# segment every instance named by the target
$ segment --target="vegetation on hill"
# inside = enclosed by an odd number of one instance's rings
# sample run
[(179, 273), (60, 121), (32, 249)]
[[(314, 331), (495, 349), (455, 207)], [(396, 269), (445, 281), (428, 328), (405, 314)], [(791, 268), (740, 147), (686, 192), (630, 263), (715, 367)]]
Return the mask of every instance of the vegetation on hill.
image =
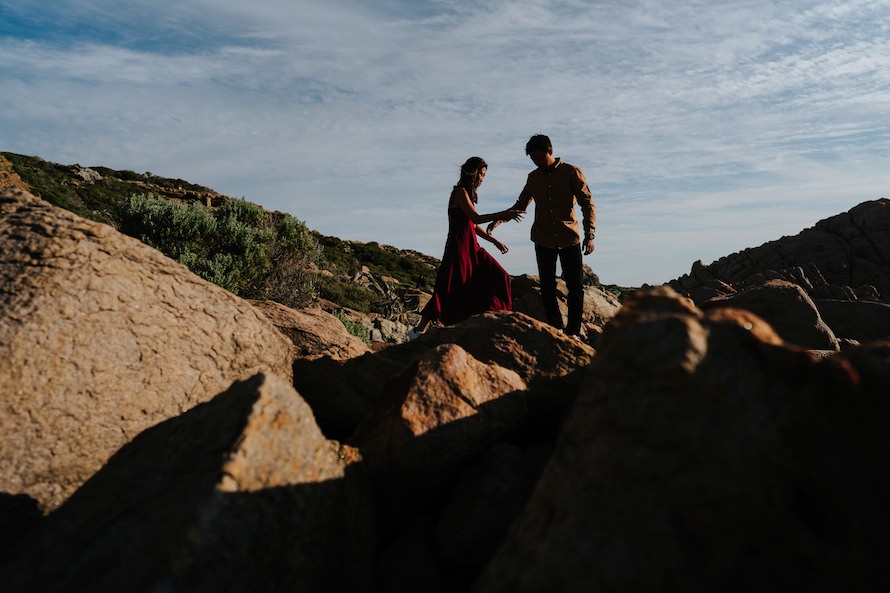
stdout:
[(2, 152), (3, 156), (12, 164), (16, 172), (28, 185), (33, 193), (55, 205), (71, 211), (83, 217), (114, 225), (113, 213), (119, 203), (133, 195), (150, 192), (171, 198), (188, 190), (194, 194), (216, 194), (212, 190), (182, 180), (157, 177), (148, 172), (141, 174), (130, 171), (117, 171), (102, 167), (82, 167), (78, 165), (62, 165), (49, 162), (38, 157)]
[(353, 278), (365, 268), (370, 276), (398, 286), (403, 291), (419, 288), (430, 290), (439, 260), (422, 254), (375, 243), (345, 241), (310, 231), (303, 222), (287, 214), (269, 212), (246, 200), (227, 197), (208, 188), (181, 180), (106, 168), (55, 164), (36, 157), (2, 152), (34, 194), (83, 217), (106, 223), (152, 246), (189, 267), (200, 276), (246, 298), (269, 299), (290, 306), (303, 306), (320, 298), (363, 312), (392, 313), (397, 296), (353, 282)]

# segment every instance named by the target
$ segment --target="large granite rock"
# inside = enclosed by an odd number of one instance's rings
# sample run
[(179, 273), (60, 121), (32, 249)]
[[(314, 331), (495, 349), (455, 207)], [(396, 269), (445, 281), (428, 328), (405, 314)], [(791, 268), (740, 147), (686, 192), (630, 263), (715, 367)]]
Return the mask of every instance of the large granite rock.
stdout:
[(890, 341), (821, 359), (800, 348), (787, 346), (766, 323), (745, 310), (720, 308), (702, 312), (667, 288), (637, 293), (606, 328), (575, 403), (556, 442), (554, 452), (531, 497), (474, 589), (477, 593), (539, 591), (682, 591), (687, 592), (888, 591), (890, 579), (884, 565), (890, 548), (886, 537), (890, 524), (886, 506), (890, 488), (887, 386), (890, 382)]
[(31, 495), (44, 510), (56, 507), (107, 461), (111, 454), (145, 428), (172, 417), (216, 395), (234, 381), (264, 370), (291, 378), (291, 344), (265, 317), (243, 300), (203, 280), (159, 252), (104, 225), (83, 219), (21, 191), (6, 191), (0, 194), (0, 332), (0, 415), (3, 427), (0, 438), (0, 492)]
[(380, 492), (378, 499), (388, 508), (399, 515), (434, 498), (437, 491), (452, 480), (455, 473), (499, 438), (523, 425), (527, 417), (526, 385), (516, 372), (497, 365), (481, 363), (456, 344), (443, 344), (429, 351), (386, 385), (373, 410), (359, 426), (349, 443), (358, 449)]
[(890, 337), (890, 303), (865, 300), (857, 300), (822, 299), (814, 301), (821, 317), (837, 337), (860, 342), (882, 339)]
[(250, 301), (252, 305), (261, 311), (294, 345), (295, 357), (328, 356), (335, 359), (348, 359), (369, 352), (370, 348), (359, 338), (349, 333), (343, 323), (333, 315), (318, 307), (294, 309), (273, 301), (266, 300), (262, 301)]
[(144, 431), (114, 455), (107, 464), (49, 517), (20, 547), (4, 569), (4, 590), (12, 592), (215, 592), (366, 591), (371, 589), (370, 560), (373, 548), (360, 538), (372, 534), (353, 487), (348, 486), (344, 467), (333, 444), (322, 436), (309, 408), (288, 383), (273, 376), (257, 375), (179, 416)]
[(547, 325), (524, 314), (513, 312), (489, 312), (471, 318), (455, 326), (430, 330), (416, 341), (392, 346), (382, 351), (342, 361), (327, 356), (313, 359), (298, 359), (294, 361), (294, 384), (313, 409), (324, 432), (331, 438), (346, 439), (371, 411), (387, 384), (402, 374), (414, 363), (442, 344), (456, 344), (483, 364), (494, 364), (515, 372), (529, 388), (528, 413), (538, 416), (542, 424), (559, 422), (575, 395), (579, 372), (593, 359), (594, 349), (578, 341), (559, 334)]
[(772, 280), (729, 295), (716, 297), (701, 304), (701, 308), (705, 310), (720, 307), (734, 307), (748, 310), (770, 324), (783, 340), (811, 349), (818, 350), (836, 351), (840, 349), (838, 339), (822, 318), (814, 302), (801, 287), (783, 280)]

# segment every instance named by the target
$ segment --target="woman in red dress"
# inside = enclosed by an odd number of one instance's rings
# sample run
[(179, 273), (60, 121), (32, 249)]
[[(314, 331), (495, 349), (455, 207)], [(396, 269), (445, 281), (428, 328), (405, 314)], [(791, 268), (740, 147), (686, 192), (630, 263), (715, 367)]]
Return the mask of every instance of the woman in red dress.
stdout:
[(448, 325), (455, 324), (475, 314), (490, 310), (511, 310), (512, 302), (509, 275), (490, 254), (478, 245), (477, 235), (492, 243), (503, 253), (507, 253), (507, 247), (479, 225), (494, 221), (521, 220), (523, 211), (507, 210), (490, 214), (476, 213), (477, 189), (485, 178), (488, 166), (481, 157), (471, 157), (461, 168), (460, 181), (453, 187), (448, 206), (449, 228), (444, 254), (438, 272), (433, 295), (421, 313), (421, 322), (408, 333), (412, 339), (424, 332), (433, 320)]

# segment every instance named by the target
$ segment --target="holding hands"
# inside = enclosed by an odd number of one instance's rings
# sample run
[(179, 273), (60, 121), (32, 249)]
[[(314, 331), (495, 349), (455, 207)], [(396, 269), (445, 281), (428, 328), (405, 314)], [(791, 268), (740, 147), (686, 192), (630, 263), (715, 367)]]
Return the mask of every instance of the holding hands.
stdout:
[(495, 220), (489, 223), (485, 232), (480, 234), (488, 240), (504, 255), (509, 251), (506, 245), (494, 237), (492, 234), (493, 229), (503, 222), (510, 221), (521, 221), (526, 211), (510, 209), (495, 214)]
[(510, 209), (499, 213), (498, 217), (487, 226), (487, 231), (489, 234), (498, 226), (503, 222), (510, 221), (514, 221), (518, 222), (521, 221), (526, 211)]

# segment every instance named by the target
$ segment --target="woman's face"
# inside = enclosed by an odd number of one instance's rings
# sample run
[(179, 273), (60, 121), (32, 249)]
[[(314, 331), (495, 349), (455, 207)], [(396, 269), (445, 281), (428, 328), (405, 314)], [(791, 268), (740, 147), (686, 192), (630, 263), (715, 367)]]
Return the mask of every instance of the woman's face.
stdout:
[(477, 177), (475, 186), (478, 187), (482, 184), (486, 175), (487, 169), (482, 167), (479, 171), (479, 172)]

